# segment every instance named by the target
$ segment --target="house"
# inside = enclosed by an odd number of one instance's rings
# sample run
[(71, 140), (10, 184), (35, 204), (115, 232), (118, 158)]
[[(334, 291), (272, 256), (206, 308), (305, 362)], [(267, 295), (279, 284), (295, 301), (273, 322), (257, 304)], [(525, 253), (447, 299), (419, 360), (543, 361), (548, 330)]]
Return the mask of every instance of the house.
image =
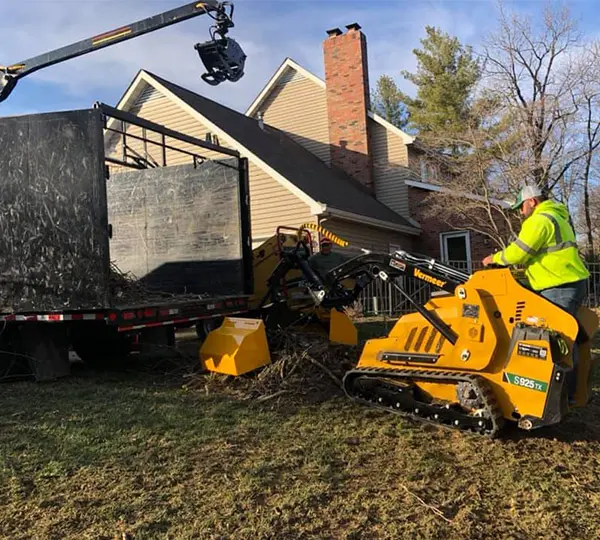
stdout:
[[(344, 34), (338, 29), (330, 30), (323, 44), (325, 80), (320, 79), (289, 58), (285, 60), (244, 114), (233, 110), (144, 70), (139, 72), (116, 107), (194, 137), (215, 142), (236, 150), (249, 161), (252, 241), (254, 247), (272, 236), (279, 225), (296, 227), (306, 222), (321, 225), (350, 243), (350, 247), (387, 251), (400, 248), (418, 251), (434, 257), (467, 260), (487, 254), (479, 249), (482, 239), (468, 231), (456, 231), (428, 217), (423, 224), (421, 205), (426, 195), (442, 188), (422, 180), (423, 153), (413, 138), (370, 110), (366, 38), (358, 24), (350, 24)], [(180, 163), (183, 156), (173, 155), (169, 164)]]

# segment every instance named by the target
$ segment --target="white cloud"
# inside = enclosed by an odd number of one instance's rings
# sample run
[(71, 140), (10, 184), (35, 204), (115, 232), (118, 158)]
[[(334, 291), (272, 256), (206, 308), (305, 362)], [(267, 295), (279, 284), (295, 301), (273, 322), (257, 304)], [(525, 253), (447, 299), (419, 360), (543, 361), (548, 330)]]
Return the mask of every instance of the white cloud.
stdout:
[[(239, 83), (225, 83), (217, 87), (209, 87), (200, 77), (204, 67), (193, 45), (209, 40), (209, 29), (213, 22), (208, 16), (201, 16), (44, 69), (25, 77), (17, 88), (34, 82), (47, 83), (79, 105), (90, 106), (90, 98), (104, 100), (104, 96), (123, 92), (140, 68), (146, 69), (207, 96), (239, 107), (248, 102), (249, 96), (271, 75), (272, 65), (269, 61), (278, 51), (269, 51), (260, 33), (254, 33), (240, 23), (240, 31), (235, 27), (229, 35), (241, 43), (248, 57), (248, 72)], [(102, 1), (92, 0), (78, 3), (75, 11), (73, 2), (9, 3), (0, 5), (0, 63), (14, 63), (67, 44), (75, 42), (161, 12), (182, 2), (147, 3)]]
[[(453, 4), (386, 2), (296, 1), (235, 0), (234, 26), (229, 35), (242, 45), (248, 56), (245, 77), (236, 83), (224, 83), (214, 88), (199, 79), (204, 67), (192, 45), (208, 39), (212, 20), (205, 15), (40, 71), (27, 77), (21, 84), (33, 89), (36, 82), (54, 90), (53, 96), (39, 94), (31, 107), (43, 109), (57, 94), (75, 107), (88, 106), (96, 100), (114, 103), (125, 90), (139, 69), (145, 69), (240, 111), (246, 108), (287, 55), (291, 57), (319, 76), (323, 77), (322, 44), (326, 29), (355, 22), (360, 23), (368, 39), (371, 86), (383, 72), (398, 77), (402, 69), (414, 70), (416, 66), (412, 49), (418, 46), (426, 24), (435, 25), (466, 40), (476, 39), (485, 21), (481, 21), (481, 12), (490, 11), (484, 4), (460, 10)], [(157, 2), (101, 0), (50, 0), (34, 2), (3, 0), (0, 4), (0, 63), (13, 63), (35, 55), (124, 25), (182, 4), (185, 0), (162, 0)]]

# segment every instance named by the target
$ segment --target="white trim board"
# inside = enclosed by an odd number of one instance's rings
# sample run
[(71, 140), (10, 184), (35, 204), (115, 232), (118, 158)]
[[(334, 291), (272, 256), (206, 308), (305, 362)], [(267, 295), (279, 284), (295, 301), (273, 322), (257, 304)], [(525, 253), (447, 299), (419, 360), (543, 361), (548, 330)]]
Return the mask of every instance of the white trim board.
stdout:
[(351, 212), (345, 211), (330, 207), (325, 207), (323, 214), (330, 217), (336, 217), (346, 221), (361, 223), (361, 224), (378, 228), (382, 228), (417, 236), (421, 233), (420, 228), (406, 226), (357, 214)]
[[(447, 255), (447, 245), (445, 241), (449, 238), (465, 237), (466, 258), (467, 258), (466, 262), (468, 267), (468, 271), (471, 272), (472, 270), (471, 236), (470, 230), (453, 230), (451, 231), (446, 231), (439, 233), (440, 249), (440, 257), (444, 263), (448, 264), (450, 261)], [(457, 262), (456, 260), (451, 262)]]

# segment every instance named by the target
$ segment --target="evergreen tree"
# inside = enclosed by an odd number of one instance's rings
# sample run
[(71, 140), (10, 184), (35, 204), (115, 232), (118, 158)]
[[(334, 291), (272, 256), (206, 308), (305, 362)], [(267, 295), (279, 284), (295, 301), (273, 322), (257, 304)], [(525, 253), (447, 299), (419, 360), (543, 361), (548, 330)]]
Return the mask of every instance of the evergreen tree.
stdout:
[(375, 111), (389, 122), (400, 129), (405, 129), (408, 121), (408, 111), (406, 106), (403, 101), (403, 96), (393, 78), (387, 75), (381, 75), (376, 84), (376, 88), (373, 93), (373, 107)]
[[(479, 62), (473, 55), (471, 47), (464, 47), (457, 38), (449, 35), (434, 27), (426, 26), (427, 37), (421, 40), (422, 48), (413, 50), (417, 60), (417, 70), (415, 74), (403, 70), (402, 75), (416, 86), (416, 97), (412, 98), (402, 93), (400, 98), (407, 108), (409, 116), (408, 128), (415, 131), (418, 135), (440, 150), (445, 149), (455, 155), (461, 151), (460, 143), (448, 144), (453, 135), (463, 133), (471, 120), (471, 99), (481, 74), (481, 67)], [(444, 140), (446, 144), (435, 144), (435, 140)]]

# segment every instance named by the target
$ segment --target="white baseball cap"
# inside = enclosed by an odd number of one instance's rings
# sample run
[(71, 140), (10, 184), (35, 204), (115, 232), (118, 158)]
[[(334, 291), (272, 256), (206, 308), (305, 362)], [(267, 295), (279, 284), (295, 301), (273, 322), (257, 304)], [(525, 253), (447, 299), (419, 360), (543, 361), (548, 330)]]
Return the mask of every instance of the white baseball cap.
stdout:
[(543, 195), (541, 188), (537, 186), (533, 185), (526, 185), (521, 189), (515, 202), (511, 207), (512, 211), (513, 210), (520, 208), (524, 201), (535, 197), (539, 197)]

